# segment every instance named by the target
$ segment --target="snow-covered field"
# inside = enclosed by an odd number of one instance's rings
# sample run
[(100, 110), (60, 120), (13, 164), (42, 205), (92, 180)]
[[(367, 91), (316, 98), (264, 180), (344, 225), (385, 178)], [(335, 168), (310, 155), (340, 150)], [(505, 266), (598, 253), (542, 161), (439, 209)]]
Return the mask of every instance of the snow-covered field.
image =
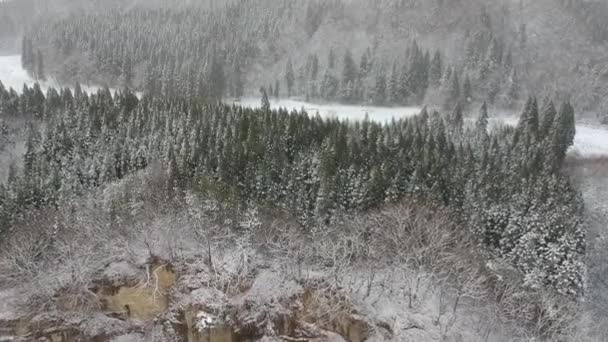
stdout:
[(20, 55), (14, 55), (12, 56), (0, 56), (0, 80), (8, 90), (9, 86), (18, 91), (22, 89), (24, 83), (29, 85), (33, 83), (33, 80), (29, 77), (27, 73), (21, 66)]
[[(357, 120), (364, 119), (367, 114), (371, 120), (383, 122), (389, 121), (393, 118), (401, 118), (415, 115), (420, 113), (421, 107), (382, 107), (349, 105), (329, 104), (315, 104), (302, 101), (283, 99), (276, 100), (270, 99), (271, 109), (285, 108), (290, 111), (303, 109), (310, 113), (318, 113), (322, 117), (336, 117), (340, 119)], [(583, 156), (604, 156), (608, 155), (608, 126), (602, 125), (593, 125), (579, 123), (577, 126), (577, 132), (571, 152)], [(491, 119), (491, 124), (496, 125), (504, 124), (511, 125), (517, 125), (519, 113), (508, 113), (500, 110), (499, 115)], [(260, 99), (252, 98), (246, 98), (234, 103), (244, 106), (251, 107), (260, 107), (261, 103)]]
[[(368, 116), (371, 120), (385, 122), (393, 118), (401, 118), (415, 115), (420, 112), (420, 107), (383, 107), (330, 104), (315, 104), (303, 101), (288, 99), (270, 100), (272, 109), (283, 108), (290, 110), (299, 110), (303, 109), (312, 114), (317, 113), (323, 117), (332, 117), (351, 120), (361, 120)], [(608, 126), (578, 124), (573, 152), (585, 156), (608, 155)], [(18, 91), (22, 89), (24, 83), (30, 85), (35, 83), (22, 68), (19, 54), (9, 56), (0, 56), (0, 80), (7, 88), (11, 87)], [(494, 123), (503, 122), (507, 124), (514, 124), (518, 121), (514, 114), (501, 113), (501, 117), (493, 118)], [(237, 104), (250, 107), (258, 107), (262, 104), (259, 98), (246, 98), (234, 102)], [(59, 85), (51, 80), (41, 84), (42, 88)], [(89, 87), (82, 86), (85, 91), (95, 91), (99, 88), (93, 86)]]
[[(24, 83), (31, 87), (35, 82), (21, 66), (21, 59), (20, 55), (10, 55), (8, 56), (0, 56), (0, 80), (6, 88), (13, 88), (19, 93), (22, 91)], [(57, 88), (61, 86), (55, 80), (51, 79), (44, 82), (39, 82), (42, 90), (45, 91), (49, 87), (53, 87)], [(81, 85), (82, 89), (87, 92), (95, 92), (100, 88), (96, 86)]]

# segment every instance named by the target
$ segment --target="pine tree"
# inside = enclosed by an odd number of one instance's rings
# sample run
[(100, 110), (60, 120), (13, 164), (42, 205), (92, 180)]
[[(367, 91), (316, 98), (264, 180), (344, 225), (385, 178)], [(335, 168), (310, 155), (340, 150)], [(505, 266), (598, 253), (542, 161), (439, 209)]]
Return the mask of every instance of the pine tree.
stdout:
[(319, 59), (317, 55), (318, 54), (313, 54), (311, 57), (310, 76), (311, 81), (315, 81), (318, 79), (319, 71)]
[(386, 80), (383, 70), (378, 70), (376, 74), (374, 92), (373, 96), (373, 100), (374, 104), (379, 105), (383, 105), (386, 100), (386, 91), (387, 87)]
[(292, 92), (295, 80), (295, 75), (293, 70), (293, 66), (291, 60), (292, 59), (288, 59), (286, 66), (286, 70), (285, 75), (287, 90), (287, 96), (290, 97), (292, 96)]
[(435, 87), (439, 86), (442, 76), (442, 70), (443, 66), (442, 63), (441, 54), (437, 51), (436, 51), (430, 65), (429, 74), (429, 79), (430, 85), (431, 85)]
[(460, 88), (460, 84), (458, 76), (456, 72), (452, 72), (452, 75), (448, 91), (445, 107), (449, 107), (453, 104), (458, 103), (461, 93)]
[(452, 132), (458, 135), (462, 133), (464, 125), (464, 118), (462, 104), (458, 101), (450, 117), (450, 121), (451, 127)]
[(462, 90), (462, 98), (465, 104), (466, 103), (470, 103), (473, 101), (472, 88), (470, 80), (468, 75), (467, 75), (464, 82)]
[(45, 81), (46, 79), (46, 75), (43, 58), (42, 54), (39, 49), (36, 54), (37, 59), (36, 70), (36, 79), (41, 81)]
[(261, 107), (264, 112), (269, 112), (271, 107), (270, 108), (270, 103), (269, 101), (267, 92), (265, 88), (263, 87), (260, 88), (261, 98)]
[(122, 77), (122, 85), (127, 88), (132, 88), (133, 86), (133, 69), (131, 59), (129, 55), (125, 55), (123, 61), (121, 70), (122, 74), (121, 79)]
[(531, 143), (537, 139), (539, 126), (539, 118), (537, 100), (533, 97), (529, 97), (525, 106), (524, 111), (520, 117), (518, 124), (515, 130), (514, 144), (517, 145), (518, 143), (526, 148), (528, 148)]
[(333, 47), (329, 49), (328, 56), (328, 68), (332, 70), (336, 67), (335, 62), (335, 53)]
[[(211, 59), (211, 65), (207, 84), (208, 84), (207, 90), (209, 95), (213, 99), (220, 99), (224, 96), (226, 85), (226, 80), (225, 76), (223, 63), (217, 53), (214, 53)], [(170, 89), (172, 87), (167, 87)]]
[(488, 125), (488, 119), (489, 119), (487, 103), (485, 101), (480, 108), (479, 112), (478, 117), (475, 124), (476, 130), (479, 132), (483, 132), (487, 133)]
[(551, 134), (552, 136), (552, 148), (553, 150), (555, 163), (554, 168), (557, 169), (562, 163), (565, 158), (568, 148), (573, 145), (576, 133), (574, 109), (569, 102), (565, 102), (561, 107), (554, 121)]
[(520, 99), (520, 89), (519, 82), (516, 70), (514, 69), (513, 69), (510, 76), (509, 82), (509, 86), (507, 92), (507, 96), (509, 100), (509, 105), (513, 105), (519, 101)]
[(23, 36), (22, 40), (21, 51), (21, 64), (23, 69), (27, 70), (29, 57), (28, 42), (26, 36)]
[(280, 96), (280, 84), (279, 80), (275, 80), (274, 95), (274, 96), (277, 100)]
[(341, 84), (344, 89), (349, 83), (355, 83), (358, 73), (357, 68), (354, 61), (350, 50), (346, 50), (343, 63), (343, 67)]
[(489, 119), (487, 103), (485, 101), (480, 108), (478, 116), (475, 123), (475, 132), (477, 140), (480, 141), (484, 145), (486, 145), (488, 138), (488, 121)]
[(539, 139), (541, 140), (548, 136), (549, 136), (550, 132), (552, 128), (557, 115), (556, 109), (552, 101), (549, 100), (545, 102), (541, 111), (539, 135)]
[(390, 104), (395, 104), (400, 103), (399, 79), (399, 75), (396, 63), (393, 63), (392, 69), (388, 83), (387, 96), (387, 102)]
[(233, 77), (234, 89), (234, 95), (237, 99), (238, 98), (242, 97), (244, 94), (244, 86), (243, 73), (241, 69), (240, 63), (237, 61), (234, 65)]
[(371, 53), (369, 49), (369, 47), (361, 56), (360, 64), (359, 68), (361, 76), (361, 77), (365, 78), (368, 74), (370, 69), (371, 63), (370, 59), (371, 57)]

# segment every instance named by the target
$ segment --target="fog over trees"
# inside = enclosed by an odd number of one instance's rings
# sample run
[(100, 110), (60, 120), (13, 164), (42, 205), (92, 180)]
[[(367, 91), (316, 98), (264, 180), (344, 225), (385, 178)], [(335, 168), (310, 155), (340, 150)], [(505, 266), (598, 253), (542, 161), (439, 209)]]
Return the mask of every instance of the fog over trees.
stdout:
[[(582, 155), (572, 149), (581, 128), (606, 129), (606, 57), (608, 5), (601, 1), (563, 0), (513, 1), (449, 0), (327, 0), (141, 1), (14, 0), (0, 3), (0, 48), (15, 57), (31, 83), (15, 89), (0, 83), (0, 302), (0, 339), (67, 341), (596, 341), (608, 339), (608, 293), (604, 271), (608, 192), (605, 160), (608, 150)], [(361, 120), (296, 108), (276, 108), (284, 99), (331, 107), (338, 113), (350, 107), (419, 108), (418, 114), (385, 120), (371, 113)], [(256, 97), (256, 106), (241, 105)]]

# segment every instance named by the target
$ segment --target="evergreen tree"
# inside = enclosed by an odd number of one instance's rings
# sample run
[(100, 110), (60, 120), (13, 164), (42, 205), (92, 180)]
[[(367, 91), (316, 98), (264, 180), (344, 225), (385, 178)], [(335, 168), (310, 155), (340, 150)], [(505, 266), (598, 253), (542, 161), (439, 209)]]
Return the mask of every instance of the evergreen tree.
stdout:
[(549, 100), (545, 102), (541, 111), (540, 122), (539, 137), (540, 141), (549, 135), (554, 123), (557, 113), (556, 109), (552, 101)]
[[(480, 108), (475, 124), (475, 135), (478, 142), (483, 146), (487, 145), (488, 141), (488, 121), (489, 119), (487, 103), (485, 101)], [(482, 152), (479, 154), (483, 154), (483, 150)]]
[(573, 145), (576, 132), (574, 110), (569, 102), (565, 102), (561, 107), (554, 121), (551, 132), (552, 138), (552, 147), (554, 158), (553, 170), (557, 170), (565, 158), (568, 148)]
[(123, 61), (121, 70), (122, 74), (122, 85), (127, 88), (132, 88), (133, 86), (133, 69), (131, 59), (129, 55), (125, 55)]
[(42, 53), (41, 53), (39, 49), (36, 54), (37, 58), (36, 71), (36, 79), (38, 80), (45, 81), (46, 79), (46, 75)]
[(429, 82), (431, 86), (437, 87), (440, 83), (442, 76), (442, 70), (443, 68), (441, 54), (437, 51), (436, 51), (431, 62), (430, 68), (429, 71)]
[(383, 70), (378, 70), (376, 75), (374, 91), (373, 100), (374, 104), (378, 105), (382, 105), (385, 103), (386, 99), (386, 88), (387, 90), (386, 78), (384, 74)]
[(335, 53), (332, 46), (329, 51), (328, 54), (328, 68), (333, 70), (336, 66), (335, 57)]
[(467, 75), (464, 82), (462, 90), (462, 98), (465, 104), (466, 103), (470, 103), (473, 101), (472, 88), (470, 80), (468, 75)]
[(396, 63), (393, 63), (392, 69), (388, 83), (387, 96), (387, 102), (390, 104), (396, 104), (401, 102), (400, 99), (399, 78), (399, 74)]
[(261, 107), (264, 112), (269, 112), (271, 107), (270, 108), (270, 104), (267, 92), (265, 88), (263, 87), (260, 88), (261, 98)]
[(292, 92), (295, 80), (295, 75), (293, 70), (293, 66), (291, 60), (292, 59), (288, 59), (286, 66), (286, 74), (285, 74), (287, 90), (287, 96), (290, 97), (292, 96)]
[[(241, 69), (240, 63), (237, 61), (234, 65), (233, 77), (234, 89), (234, 95), (237, 99), (238, 98), (242, 97), (244, 94), (244, 86), (243, 73)], [(278, 92), (278, 90), (275, 91)]]
[[(226, 86), (226, 82), (223, 63), (216, 51), (212, 56), (210, 70), (207, 84), (209, 85), (207, 89), (209, 96), (213, 99), (221, 99), (224, 95)], [(172, 87), (168, 87), (169, 89)]]
[(488, 119), (489, 119), (487, 103), (485, 101), (480, 108), (477, 120), (476, 119), (475, 127), (477, 132), (481, 132), (485, 134), (487, 133), (488, 125)]
[(460, 88), (460, 84), (458, 76), (456, 72), (452, 72), (452, 75), (449, 88), (448, 90), (446, 106), (449, 106), (454, 103), (458, 103), (460, 99), (461, 93)]
[(344, 89), (349, 83), (355, 83), (358, 73), (357, 68), (354, 61), (350, 50), (346, 50), (343, 63), (343, 67), (341, 83)]
[(276, 80), (275, 83), (274, 92), (274, 96), (276, 99), (280, 98), (280, 85), (279, 80)]

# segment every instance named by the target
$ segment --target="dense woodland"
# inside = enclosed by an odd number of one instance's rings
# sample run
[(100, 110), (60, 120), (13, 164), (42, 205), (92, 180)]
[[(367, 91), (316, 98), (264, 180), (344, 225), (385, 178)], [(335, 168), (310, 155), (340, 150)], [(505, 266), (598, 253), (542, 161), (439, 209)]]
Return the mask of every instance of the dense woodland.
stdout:
[(107, 89), (88, 95), (77, 87), (74, 91), (49, 89), (45, 95), (36, 84), (33, 88), (24, 87), (22, 96), (0, 86), (0, 113), (6, 117), (28, 113), (36, 119), (29, 126), (22, 172), (11, 172), (8, 183), (0, 187), (0, 217), (3, 227), (9, 227), (26, 208), (62, 205), (89, 190), (119, 179), (158, 161), (165, 161), (169, 181), (160, 190), (168, 196), (179, 196), (182, 189), (194, 189), (237, 207), (264, 206), (283, 209), (292, 214), (307, 232), (313, 232), (345, 214), (369, 210), (408, 196), (448, 205), (484, 246), (521, 270), (530, 286), (550, 285), (563, 294), (578, 296), (583, 294), (585, 231), (582, 222), (582, 201), (561, 171), (566, 152), (574, 137), (574, 113), (570, 104), (564, 102), (558, 111), (550, 101), (539, 106), (535, 98), (528, 99), (517, 128), (505, 127), (489, 131), (487, 106), (482, 106), (474, 125), (465, 124), (461, 106), (445, 114), (423, 110), (418, 116), (381, 125), (370, 121), (352, 122), (325, 119), (302, 112), (270, 111), (265, 96), (260, 110), (181, 99), (147, 96), (140, 100), (128, 89), (112, 94)]
[(197, 98), (256, 96), (261, 85), (272, 96), (295, 96), (311, 100), (351, 103), (371, 103), (380, 105), (433, 104), (452, 109), (458, 96), (462, 103), (487, 102), (498, 107), (519, 108), (528, 93), (569, 98), (585, 111), (593, 110), (602, 119), (607, 92), (601, 81), (604, 77), (606, 26), (603, 13), (608, 11), (606, 4), (600, 1), (552, 0), (518, 2), (385, 0), (381, 1), (264, 1), (199, 2), (138, 3), (125, 10), (112, 6), (76, 16), (44, 16), (27, 30), (22, 47), (25, 67), (36, 77), (39, 73), (37, 59), (43, 59), (48, 73), (62, 81), (104, 84), (117, 87), (126, 85), (134, 89), (167, 96), (180, 95)]
[[(339, 1), (298, 1), (260, 2), (238, 1), (220, 8), (197, 6), (169, 8), (134, 8), (127, 11), (116, 10), (59, 20), (47, 20), (34, 27), (23, 40), (22, 53), (25, 68), (35, 76), (40, 76), (37, 59), (47, 58), (59, 77), (70, 81), (93, 82), (132, 87), (153, 94), (172, 96), (185, 94), (193, 98), (239, 97), (246, 93), (255, 93), (263, 85), (272, 96), (296, 96), (309, 99), (350, 103), (371, 103), (379, 105), (421, 104), (426, 98), (452, 108), (458, 100), (473, 102), (475, 90), (479, 92), (479, 99), (511, 106), (519, 103), (521, 93), (518, 69), (513, 60), (512, 47), (507, 45), (504, 38), (491, 32), (491, 16), (482, 8), (478, 20), (484, 24), (483, 30), (468, 33), (462, 48), (466, 60), (454, 64), (443, 56), (441, 49), (432, 50), (419, 45), (414, 38), (401, 39), (401, 46), (388, 53), (377, 42), (362, 40), (369, 45), (352, 50), (348, 47), (325, 45), (322, 49), (290, 50), (287, 40), (293, 37), (295, 41), (311, 41), (326, 22), (347, 21), (344, 13), (369, 8), (360, 4), (346, 4)], [(387, 10), (406, 11), (411, 6), (403, 2), (386, 7), (378, 6), (380, 21)], [(399, 35), (401, 28), (396, 21), (389, 25), (392, 35)]]
[[(10, 166), (6, 183), (0, 179), (0, 244), (13, 241), (32, 214), (46, 210), (75, 211), (77, 202), (153, 171), (163, 172), (154, 194), (185, 207), (211, 198), (238, 215), (260, 210), (287, 221), (310, 242), (361, 215), (371, 215), (403, 202), (426, 208), (446, 208), (446, 218), (465, 233), (488, 260), (483, 267), (499, 282), (508, 273), (494, 268), (505, 265), (530, 292), (547, 291), (561, 303), (583, 303), (587, 292), (588, 251), (587, 220), (581, 194), (568, 177), (566, 157), (575, 137), (575, 114), (588, 120), (592, 111), (600, 121), (608, 108), (608, 53), (608, 6), (604, 1), (570, 0), (502, 1), (468, 0), (279, 0), (187, 1), (181, 0), (125, 1), (27, 0), (0, 4), (0, 50), (5, 36), (20, 41), (21, 64), (35, 80), (77, 85), (73, 88), (46, 88), (37, 84), (16, 90), (0, 85), (0, 151), (15, 147), (17, 138), (25, 142), (22, 160)], [(333, 120), (302, 111), (271, 110), (270, 100), (293, 97), (313, 102), (423, 107), (418, 116), (385, 122)], [(108, 213), (107, 230), (120, 225), (131, 195), (127, 190), (102, 204)], [(519, 110), (522, 114), (516, 126), (489, 125), (490, 108)], [(230, 100), (253, 96), (261, 98), (259, 108), (242, 108)], [(97, 93), (85, 93), (79, 84), (103, 85)], [(526, 322), (560, 311), (552, 303), (549, 308)], [(385, 226), (356, 237), (365, 243)], [(243, 235), (236, 222), (232, 234)], [(4, 9), (10, 15), (9, 21), (2, 21)], [(36, 16), (26, 13), (35, 7)]]

